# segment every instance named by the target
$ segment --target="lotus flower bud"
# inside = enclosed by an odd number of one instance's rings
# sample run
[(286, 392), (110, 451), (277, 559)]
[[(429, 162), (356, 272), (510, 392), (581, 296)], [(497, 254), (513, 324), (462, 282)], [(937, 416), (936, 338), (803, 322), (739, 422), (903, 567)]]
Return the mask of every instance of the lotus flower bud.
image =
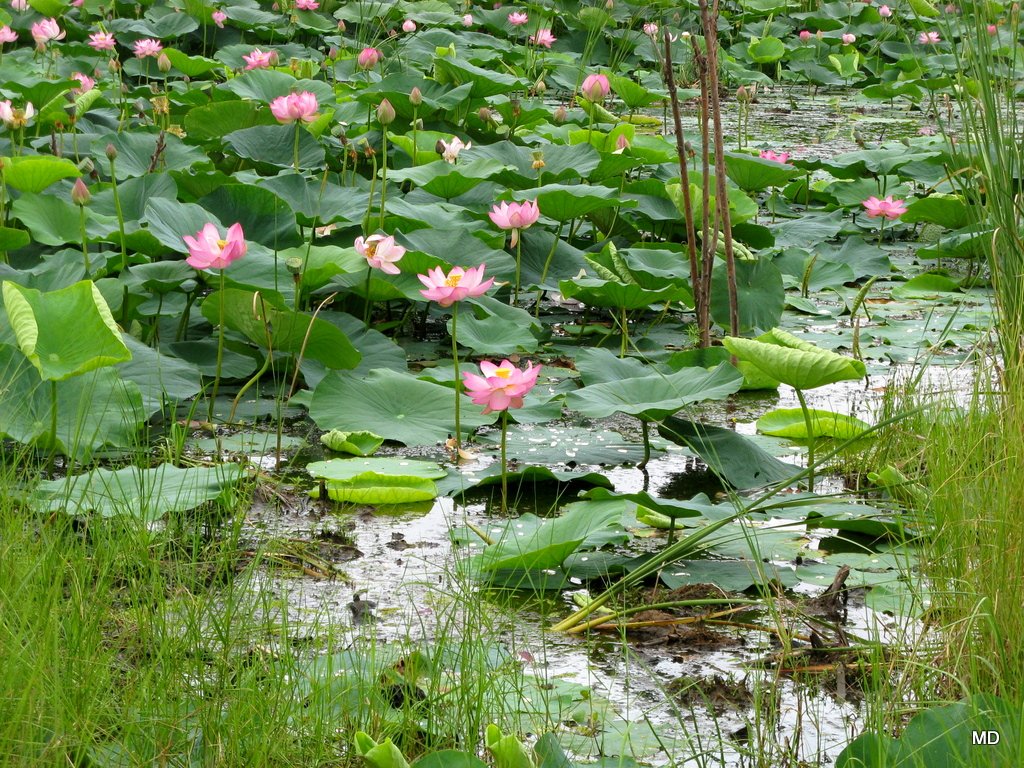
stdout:
[(109, 161), (113, 162), (117, 158), (118, 154), (117, 150), (112, 143), (108, 143), (105, 149), (105, 154)]
[(559, 105), (554, 111), (553, 118), (556, 123), (562, 123), (567, 119), (568, 115), (566, 108), (562, 105)]
[(534, 92), (538, 94), (542, 94), (546, 92), (546, 85), (543, 79), (538, 79), (534, 86)]
[(161, 52), (157, 59), (157, 66), (160, 71), (164, 73), (168, 72), (172, 68), (172, 64), (166, 52)]
[(751, 102), (751, 95), (747, 88), (741, 85), (737, 88), (736, 93), (736, 98), (738, 102), (745, 104)]
[(81, 178), (77, 178), (73, 186), (71, 192), (71, 199), (74, 204), (81, 206), (87, 205), (91, 199), (91, 194)]
[(190, 278), (183, 281), (180, 285), (181, 290), (186, 294), (190, 294), (195, 291), (198, 286), (198, 282), (194, 279)]
[(108, 67), (111, 72), (115, 73), (119, 71), (121, 67), (119, 60), (116, 58), (111, 58), (108, 63)]
[(337, 28), (339, 32), (345, 32), (346, 30), (346, 25), (344, 21), (344, 20), (339, 19), (337, 23)]
[(396, 113), (394, 108), (388, 99), (384, 98), (378, 106), (376, 112), (377, 118), (380, 123), (385, 126), (390, 124), (396, 119)]
[(485, 106), (479, 109), (477, 114), (480, 120), (485, 123), (489, 123), (493, 121), (493, 114), (491, 109)]
[(422, 104), (422, 93), (418, 87), (413, 87), (410, 92), (409, 97), (410, 102), (413, 106), (417, 107)]

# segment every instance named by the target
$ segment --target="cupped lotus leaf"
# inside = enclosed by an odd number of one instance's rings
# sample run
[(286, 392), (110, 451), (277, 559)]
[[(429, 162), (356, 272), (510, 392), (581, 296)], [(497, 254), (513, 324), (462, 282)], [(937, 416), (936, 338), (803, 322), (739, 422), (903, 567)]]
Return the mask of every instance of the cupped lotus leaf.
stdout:
[(388, 178), (395, 182), (410, 181), (433, 195), (449, 200), (466, 193), (485, 180), (511, 167), (493, 159), (480, 157), (466, 162), (451, 164), (444, 162), (439, 158), (434, 162), (408, 169), (391, 171)]
[(223, 101), (191, 108), (184, 118), (184, 126), (190, 140), (194, 142), (215, 142), (219, 144), (224, 136), (235, 131), (253, 127), (257, 125), (273, 125), (277, 122), (270, 113), (252, 101), (234, 100), (236, 101)]
[(360, 362), (360, 355), (343, 331), (334, 325), (311, 315), (289, 309), (269, 295), (265, 296), (257, 292), (229, 288), (209, 295), (202, 303), (202, 314), (213, 324), (219, 323), (222, 315), (228, 328), (242, 333), (253, 343), (279, 351), (302, 355), (319, 361), (331, 368), (339, 369), (354, 368)]
[(470, 94), (474, 100), (523, 89), (523, 82), (517, 77), (494, 70), (478, 67), (465, 60), (444, 56), (433, 59), (435, 79), (438, 83), (460, 85), (471, 84)]
[(169, 464), (147, 469), (132, 465), (116, 471), (98, 469), (83, 475), (40, 483), (30, 496), (30, 503), (41, 512), (61, 511), (74, 516), (93, 512), (104, 517), (131, 516), (146, 521), (158, 520), (168, 513), (191, 510), (204, 503), (216, 500), (246, 476), (243, 465), (230, 463), (207, 467), (179, 468)]
[(268, 188), (247, 184), (225, 184), (198, 202), (223, 222), (241, 223), (246, 241), (261, 243), (274, 251), (300, 245), (304, 241), (299, 235), (295, 214), (290, 205)]
[(76, 165), (70, 160), (48, 156), (23, 156), (19, 157), (0, 157), (0, 166), (4, 183), (9, 187), (24, 192), (39, 193), (61, 179), (79, 177), (81, 173)]
[[(36, 370), (19, 350), (9, 344), (0, 344), (0, 423), (0, 435), (43, 450), (55, 450), (78, 461), (89, 461), (97, 450), (104, 448), (120, 449), (138, 445), (138, 429), (146, 417), (138, 387), (133, 382), (122, 380), (112, 368), (99, 368), (47, 386)], [(55, 438), (52, 429), (53, 388), (56, 394), (57, 426)]]
[[(115, 165), (115, 172), (118, 180), (142, 176), (166, 169), (184, 170), (198, 164), (208, 164), (211, 160), (197, 147), (186, 145), (180, 138), (168, 132), (150, 133), (139, 131), (112, 133), (93, 141), (93, 151), (97, 167), (107, 167), (107, 161), (102, 151), (108, 144), (112, 144), (118, 153)], [(159, 159), (157, 166), (153, 167), (154, 156)], [(158, 153), (157, 146), (159, 141), (161, 148)]]
[[(327, 82), (308, 79), (297, 80), (293, 74), (267, 68), (246, 71), (222, 84), (219, 88), (225, 89), (244, 99), (248, 98), (260, 103), (268, 104), (278, 97), (295, 92), (308, 91), (314, 93), (323, 111), (325, 104), (334, 100), (334, 93), (332, 88)], [(295, 126), (285, 126), (293, 130)]]
[[(469, 82), (454, 89), (410, 72), (396, 72), (387, 75), (379, 82), (371, 84), (357, 93), (354, 100), (375, 107), (385, 98), (389, 100), (399, 117), (411, 120), (415, 111), (417, 118), (425, 118), (440, 110), (450, 110), (468, 101), (472, 86)], [(422, 103), (416, 108), (411, 102), (410, 94), (413, 88), (419, 88)], [(431, 140), (429, 145), (422, 143), (422, 135), (433, 133), (428, 131), (420, 131), (416, 142), (422, 147), (428, 147), (432, 150), (437, 138)], [(450, 138), (451, 134), (442, 134), (439, 138)], [(401, 134), (402, 137), (412, 139), (406, 134)], [(437, 154), (433, 153), (436, 160)]]
[(365, 431), (347, 432), (339, 430), (332, 430), (320, 436), (321, 443), (332, 451), (366, 457), (374, 454), (384, 442), (384, 438), (371, 432)]
[(224, 66), (221, 62), (198, 55), (188, 55), (174, 48), (165, 48), (163, 52), (167, 57), (173, 67), (189, 78), (196, 78), (222, 68)]
[[(425, 501), (435, 498), (438, 492), (434, 480), (444, 477), (448, 472), (435, 463), (394, 457), (382, 458), (336, 459), (308, 464), (307, 470), (312, 477), (323, 480), (328, 496), (335, 501), (370, 504), (395, 504)], [(320, 493), (315, 487), (310, 493), (315, 497)]]
[(627, 379), (653, 376), (655, 369), (650, 365), (640, 360), (628, 357), (624, 358), (619, 357), (608, 349), (585, 347), (578, 351), (575, 361), (575, 368), (579, 373), (584, 385), (589, 386), (600, 383), (607, 383)]
[(649, 90), (642, 85), (629, 78), (613, 74), (609, 76), (610, 84), (614, 93), (630, 111), (648, 107), (653, 104), (666, 100), (666, 95)]
[(967, 204), (961, 196), (952, 194), (934, 194), (915, 200), (907, 206), (907, 211), (899, 219), (905, 223), (927, 222), (940, 224), (949, 229), (958, 229), (969, 225), (972, 220), (972, 214)]
[(799, 439), (826, 437), (844, 440), (855, 438), (866, 430), (870, 429), (870, 425), (859, 419), (847, 415), (816, 409), (809, 409), (808, 414), (811, 421), (811, 432), (809, 433), (803, 410), (797, 408), (784, 408), (770, 411), (758, 419), (756, 425), (759, 432), (770, 435)]
[(2, 293), (9, 322), (21, 350), (37, 369), (44, 380), (59, 381), (98, 368), (130, 360), (131, 355), (103, 297), (92, 281), (86, 280), (62, 289), (45, 293), (7, 281), (2, 283)]
[[(760, 259), (756, 261), (735, 261), (735, 268), (740, 332), (774, 327), (781, 320), (784, 310), (786, 296), (781, 271), (768, 259)], [(711, 311), (712, 319), (724, 327), (730, 327), (730, 305), (726, 264), (723, 260), (714, 267), (712, 277)]]
[(488, 749), (494, 755), (496, 768), (534, 768), (534, 762), (526, 746), (513, 734), (503, 734), (500, 728), (493, 724), (489, 724), (485, 731), (485, 742)]
[(559, 221), (566, 221), (583, 216), (594, 211), (609, 207), (630, 208), (635, 206), (635, 201), (618, 197), (615, 190), (608, 187), (585, 185), (549, 184), (532, 190), (526, 190), (515, 193), (515, 199), (521, 201), (536, 200), (542, 216)]
[(785, 54), (786, 48), (783, 42), (776, 37), (771, 36), (767, 36), (759, 39), (755, 37), (748, 45), (747, 49), (747, 53), (751, 60), (758, 64), (768, 64), (776, 62), (782, 58)]
[[(458, 319), (457, 330), (458, 342), (478, 354), (507, 355), (518, 353), (531, 353), (537, 350), (539, 342), (530, 329), (529, 322), (525, 325), (511, 322), (496, 314), (492, 314), (478, 307), (472, 308), (470, 312), (462, 311)], [(448, 327), (450, 333), (453, 324), (449, 320)]]
[(252, 127), (236, 130), (224, 136), (225, 145), (237, 157), (282, 168), (292, 167), (294, 160), (294, 144), (298, 130), (299, 153), (298, 158), (300, 168), (323, 168), (326, 156), (324, 149), (308, 130), (294, 125), (257, 125)]
[(937, 298), (944, 295), (960, 293), (960, 282), (940, 273), (928, 272), (916, 276), (904, 283), (893, 288), (890, 295), (894, 298), (903, 299)]
[(728, 336), (723, 341), (723, 346), (739, 359), (751, 362), (771, 377), (800, 390), (812, 389), (841, 381), (862, 379), (867, 373), (863, 362), (822, 349), (802, 340), (776, 327), (754, 340)]
[[(589, 471), (553, 469), (546, 466), (532, 465), (520, 465), (518, 468), (507, 472), (507, 482), (510, 494), (522, 494), (522, 487), (549, 484), (569, 486), (581, 486), (611, 488), (612, 484), (605, 475), (599, 472)], [(481, 470), (462, 474), (454, 473), (444, 480), (438, 482), (439, 494), (458, 498), (472, 490), (489, 486), (493, 487), (501, 484), (501, 467), (498, 461)]]
[[(309, 410), (311, 417), (322, 430), (339, 429), (349, 431), (368, 430), (385, 438), (409, 445), (429, 445), (443, 441), (454, 432), (453, 389), (421, 380), (410, 375), (387, 369), (375, 369), (358, 378), (347, 375), (329, 375), (318, 384), (311, 399)], [(461, 426), (464, 431), (471, 431), (485, 424), (494, 423), (495, 415), (483, 416), (464, 399), (461, 415)]]
[(356, 754), (363, 758), (371, 768), (409, 768), (409, 764), (400, 750), (392, 741), (390, 737), (379, 743), (364, 732), (360, 731), (355, 735), (354, 742)]
[(790, 165), (743, 153), (725, 152), (726, 173), (729, 179), (742, 189), (749, 192), (761, 191), (771, 187), (779, 187), (785, 185), (789, 180), (802, 173), (798, 168)]
[[(715, 366), (727, 362), (731, 362), (731, 355), (724, 347), (710, 347), (706, 348), (696, 348), (674, 353), (665, 363), (673, 370), (698, 366), (709, 370)], [(776, 390), (780, 386), (778, 381), (763, 373), (761, 369), (746, 361), (737, 360), (735, 365), (743, 376), (743, 384), (740, 390)]]
[(666, 439), (690, 449), (699, 455), (712, 471), (726, 482), (739, 489), (754, 488), (769, 485), (789, 479), (799, 472), (798, 467), (780, 461), (766, 452), (750, 439), (730, 429), (702, 424), (677, 417), (668, 417), (659, 427), (659, 434)]
[(688, 305), (692, 302), (692, 295), (687, 287), (668, 285), (658, 290), (648, 290), (635, 283), (627, 284), (617, 281), (605, 280), (593, 278), (576, 278), (569, 280), (559, 280), (559, 291), (563, 297), (576, 299), (586, 305), (631, 310), (648, 308), (651, 304), (678, 301)]
[(566, 398), (567, 406), (592, 418), (604, 418), (618, 412), (654, 420), (658, 420), (676, 412), (688, 405), (705, 400), (721, 399), (737, 391), (742, 383), (742, 375), (731, 365), (725, 363), (709, 371), (702, 368), (683, 369), (674, 373), (623, 379), (594, 384), (568, 394)]

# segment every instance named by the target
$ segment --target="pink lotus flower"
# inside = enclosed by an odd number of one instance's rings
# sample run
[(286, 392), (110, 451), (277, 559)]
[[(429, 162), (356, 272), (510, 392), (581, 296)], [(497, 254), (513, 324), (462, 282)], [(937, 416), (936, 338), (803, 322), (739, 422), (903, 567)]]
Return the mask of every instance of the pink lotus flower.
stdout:
[(97, 51), (112, 50), (116, 44), (116, 40), (112, 34), (104, 31), (89, 34), (89, 46)]
[(418, 278), (428, 289), (419, 291), (428, 300), (438, 302), (440, 306), (447, 307), (468, 297), (474, 297), (482, 295), (494, 284), (494, 277), (482, 282), (485, 264), (478, 267), (466, 269), (459, 267), (453, 267), (450, 273), (446, 276), (439, 266), (429, 271), (427, 275), (418, 274)]
[(535, 385), (542, 366), (534, 366), (528, 360), (526, 370), (521, 370), (506, 358), (499, 366), (485, 360), (479, 365), (483, 376), (470, 372), (463, 372), (464, 387), (470, 393), (473, 404), (485, 406), (483, 414), (522, 407), (524, 402), (523, 398)]
[(631, 146), (629, 141), (625, 134), (619, 134), (616, 140), (616, 148), (613, 152), (613, 154), (621, 154)]
[(536, 34), (529, 37), (529, 42), (547, 48), (551, 48), (552, 44), (557, 40), (553, 35), (550, 29), (544, 28), (538, 30)]
[(652, 38), (657, 36), (659, 29), (658, 23), (653, 22), (647, 22), (643, 24), (642, 30), (644, 34)]
[(790, 155), (786, 152), (779, 153), (769, 150), (761, 150), (759, 153), (760, 158), (784, 164), (787, 163)]
[(454, 164), (457, 160), (458, 156), (462, 150), (471, 148), (473, 143), (463, 143), (459, 137), (455, 136), (450, 142), (446, 142), (440, 139), (438, 143), (443, 158), (447, 163)]
[(134, 43), (133, 50), (135, 56), (141, 59), (147, 57), (158, 57), (163, 49), (162, 44), (157, 40), (149, 38), (139, 40)]
[(393, 236), (385, 236), (378, 233), (365, 238), (361, 237), (356, 238), (354, 245), (357, 252), (366, 258), (369, 266), (393, 275), (400, 274), (400, 270), (394, 265), (405, 255), (406, 250), (403, 246), (396, 244)]
[(526, 24), (528, 21), (528, 15), (524, 12), (513, 12), (508, 15), (508, 22), (514, 26), (520, 26)]
[(95, 85), (95, 80), (92, 78), (80, 72), (73, 72), (70, 79), (78, 80), (80, 86), (72, 88), (72, 93), (79, 94), (93, 89)]
[(611, 90), (608, 77), (603, 74), (592, 74), (584, 79), (581, 88), (581, 93), (588, 101), (596, 103), (601, 102), (607, 97)]
[(277, 57), (276, 51), (265, 52), (258, 48), (254, 48), (252, 52), (242, 57), (246, 64), (245, 69), (247, 71), (256, 69), (269, 68)]
[(212, 12), (212, 19), (216, 26), (220, 28), (224, 28), (224, 23), (227, 18), (227, 13), (219, 9)]
[(35, 114), (34, 105), (28, 101), (23, 109), (13, 107), (10, 100), (0, 101), (0, 120), (9, 127), (13, 128), (24, 127)]
[(888, 5), (883, 5), (878, 8), (879, 15), (883, 18), (888, 18), (892, 16), (892, 11)]
[(31, 25), (31, 34), (33, 38), (38, 46), (44, 46), (49, 42), (53, 40), (60, 40), (65, 38), (66, 32), (61, 30), (57, 22), (54, 18), (48, 18)]
[(208, 223), (194, 236), (184, 236), (183, 240), (189, 248), (189, 255), (186, 260), (189, 265), (197, 269), (224, 269), (232, 262), (244, 256), (247, 250), (247, 246), (241, 224), (237, 222), (228, 228), (225, 238), (221, 238), (218, 228), (212, 223)]
[(472, 14), (465, 14), (462, 18), (462, 25), (466, 27), (470, 27), (474, 24), (474, 20)]
[(842, 43), (846, 45), (852, 45), (857, 39), (855, 34), (850, 33), (846, 33), (842, 35)]
[(812, 36), (809, 30), (801, 30), (798, 35), (800, 40), (805, 42), (809, 40)]
[(990, 36), (994, 36), (997, 34), (998, 30), (997, 26), (994, 24), (989, 24), (986, 28), (987, 32)]
[(18, 34), (12, 30), (9, 26), (5, 25), (0, 28), (0, 44), (12, 43), (18, 40)]
[(417, 27), (416, 23), (410, 19), (406, 19), (403, 23), (402, 27), (403, 31), (407, 33), (411, 33), (416, 31)]
[(941, 42), (940, 34), (936, 31), (922, 31), (918, 37), (918, 42), (921, 44), (937, 44)]
[(367, 47), (360, 52), (357, 58), (357, 64), (360, 69), (369, 70), (377, 66), (382, 57), (382, 52), (375, 48)]
[(887, 219), (894, 220), (898, 218), (908, 210), (903, 199), (896, 200), (890, 195), (881, 200), (874, 196), (868, 198), (862, 202), (868, 217), (871, 218), (883, 217)]
[(488, 215), (493, 223), (501, 229), (512, 231), (510, 246), (515, 247), (518, 243), (520, 230), (530, 227), (538, 220), (540, 213), (536, 199), (519, 203), (511, 203), (503, 202), (498, 205), (494, 205)]
[(318, 102), (316, 96), (308, 91), (298, 92), (275, 98), (270, 105), (271, 112), (280, 123), (287, 124), (299, 121), (307, 123), (311, 122), (317, 118)]
[(12, 9), (21, 12), (27, 11), (29, 7), (28, 0), (11, 0), (11, 5)]
[(295, 7), (300, 10), (306, 10), (311, 11), (319, 9), (319, 2), (316, 0), (295, 0)]

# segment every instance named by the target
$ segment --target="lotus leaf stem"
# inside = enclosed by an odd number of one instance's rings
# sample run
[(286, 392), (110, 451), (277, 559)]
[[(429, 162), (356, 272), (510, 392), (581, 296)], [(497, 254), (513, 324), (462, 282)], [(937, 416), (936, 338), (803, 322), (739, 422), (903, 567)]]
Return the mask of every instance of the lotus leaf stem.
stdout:
[(455, 407), (454, 411), (455, 431), (455, 445), (456, 459), (461, 448), (460, 396), (461, 394), (461, 384), (459, 366), (457, 332), (458, 302), (453, 305), (451, 336), (453, 361), (455, 377)]
[(219, 302), (219, 311), (218, 340), (214, 382), (209, 403), (208, 418), (209, 423), (213, 423), (214, 416), (215, 402), (219, 386), (222, 369), (224, 338), (225, 314), (225, 277), (223, 268), (220, 273), (220, 285), (218, 298)]

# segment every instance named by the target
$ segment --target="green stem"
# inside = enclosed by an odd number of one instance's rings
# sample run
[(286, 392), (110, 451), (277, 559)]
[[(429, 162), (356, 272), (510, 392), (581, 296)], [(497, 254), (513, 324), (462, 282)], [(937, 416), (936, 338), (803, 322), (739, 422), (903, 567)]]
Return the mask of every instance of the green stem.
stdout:
[(380, 219), (379, 228), (383, 230), (385, 221), (385, 203), (387, 184), (387, 166), (388, 168), (387, 157), (388, 146), (387, 137), (387, 128), (385, 127), (383, 131), (382, 140), (382, 175), (381, 188), (380, 211)]
[(364, 310), (364, 324), (369, 328), (371, 317), (370, 285), (371, 281), (372, 268), (368, 264), (364, 290), (364, 299), (365, 303)]
[(621, 343), (620, 346), (620, 358), (625, 358), (628, 350), (628, 325), (627, 310), (624, 305), (620, 310)]
[(418, 125), (417, 123), (418, 107), (414, 106), (413, 109), (413, 117), (412, 126), (413, 140), (412, 163), (413, 167), (416, 167), (417, 163), (418, 143)]
[[(558, 244), (560, 240), (561, 233), (564, 227), (565, 221), (559, 221), (559, 228), (556, 234), (549, 252), (545, 261), (540, 280), (542, 286), (545, 281)], [(539, 317), (540, 306), (544, 288), (542, 287), (538, 289), (537, 297), (537, 301), (535, 309), (535, 317)]]
[(300, 129), (301, 122), (296, 121), (295, 126), (295, 132), (293, 150), (293, 166), (296, 172), (299, 173), (299, 159)]
[(518, 297), (521, 285), (521, 242), (522, 234), (517, 230), (513, 230), (516, 241), (516, 262), (515, 283), (512, 306), (515, 306), (518, 302)]
[(461, 397), (461, 382), (459, 368), (458, 348), (457, 339), (457, 327), (458, 303), (454, 303), (453, 307), (451, 336), (452, 344), (452, 350), (455, 378), (455, 408), (454, 412), (455, 428), (455, 444), (456, 458), (458, 458), (458, 452), (461, 448), (460, 395)]
[(815, 483), (814, 471), (815, 453), (815, 438), (810, 411), (807, 406), (804, 396), (800, 389), (796, 389), (796, 394), (803, 414), (808, 437), (807, 474), (807, 488), (809, 492), (813, 492)]
[(644, 445), (644, 455), (642, 460), (636, 467), (641, 470), (645, 469), (650, 459), (651, 451), (651, 446), (649, 432), (649, 425), (646, 419), (640, 419), (642, 430), (642, 434)]
[(57, 394), (57, 381), (51, 379), (50, 383), (51, 405), (51, 431), (52, 442), (49, 460), (49, 475), (53, 477), (55, 469), (55, 463), (58, 439), (57, 434), (57, 409), (58, 405)]
[(372, 153), (371, 158), (372, 168), (371, 183), (366, 214), (364, 219), (363, 226), (364, 235), (370, 232), (369, 226), (373, 203), (375, 194), (377, 178), (377, 164), (376, 155)]
[(222, 368), (224, 338), (225, 316), (225, 299), (224, 295), (225, 287), (225, 276), (222, 268), (220, 275), (220, 295), (218, 296), (219, 308), (218, 343), (215, 370), (215, 376), (209, 404), (208, 417), (208, 422), (213, 423), (215, 403), (218, 391)]
[(507, 409), (501, 412), (501, 424), (502, 428), (500, 454), (502, 486), (502, 498), (501, 511), (503, 515), (507, 514), (507, 500), (508, 496), (507, 475), (507, 416), (508, 412)]
[(228, 423), (233, 423), (236, 410), (244, 393), (270, 369), (273, 354), (273, 350), (269, 343), (266, 357), (262, 366), (242, 387), (237, 394), (233, 401), (229, 416)]
[(120, 200), (115, 170), (115, 162), (112, 158), (110, 161), (110, 168), (113, 197), (118, 224), (122, 257), (122, 271), (126, 272), (128, 268), (128, 261), (124, 217)]
[(86, 230), (86, 215), (84, 206), (79, 206), (80, 210), (80, 225), (82, 240), (82, 249), (84, 260), (86, 279), (91, 278), (91, 268), (88, 248), (88, 244)]

